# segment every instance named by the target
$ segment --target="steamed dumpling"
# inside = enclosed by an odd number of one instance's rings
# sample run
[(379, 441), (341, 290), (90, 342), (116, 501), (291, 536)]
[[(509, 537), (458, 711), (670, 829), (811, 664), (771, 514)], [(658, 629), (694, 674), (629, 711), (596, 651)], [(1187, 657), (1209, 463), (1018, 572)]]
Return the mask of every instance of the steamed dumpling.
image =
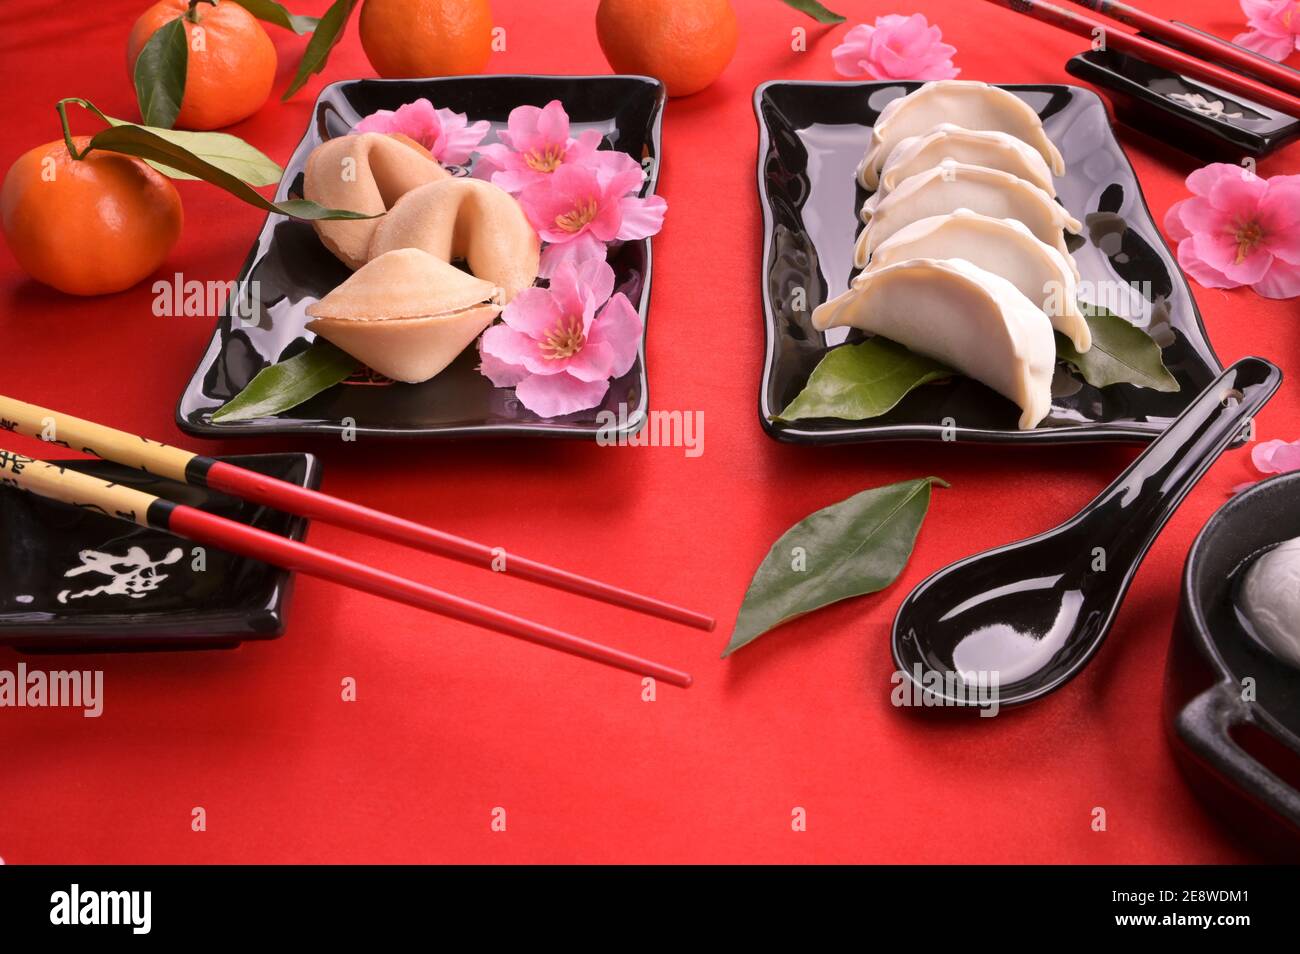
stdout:
[(951, 213), (922, 219), (899, 230), (877, 247), (866, 270), (868, 274), (909, 259), (962, 259), (1008, 280), (1026, 297), (1041, 308), (1056, 330), (1068, 337), (1080, 354), (1091, 348), (1091, 330), (1077, 306), (1077, 283), (1071, 266), (1058, 250), (1040, 241), (1020, 221), (989, 217), (964, 208)]
[(1077, 234), (1083, 227), (1061, 205), (1032, 183), (1005, 172), (945, 159), (939, 166), (905, 179), (875, 209), (866, 228), (859, 237), (855, 253), (856, 261), (868, 261), (874, 249), (899, 230), (919, 220), (965, 208), (991, 217), (1016, 219), (1025, 224), (1036, 238), (1057, 249), (1068, 261), (1073, 262), (1062, 233), (1064, 229)]
[(948, 159), (1008, 172), (1032, 183), (1055, 198), (1056, 192), (1051, 172), (1041, 155), (1025, 143), (1006, 133), (986, 130), (970, 130), (948, 123), (942, 123), (928, 134), (906, 138), (893, 150), (882, 169), (877, 189), (863, 208), (873, 208), (893, 189), (906, 178), (929, 169)]
[(1055, 363), (1055, 345), (1051, 324), (1041, 310), (1006, 279), (959, 259), (938, 260), (921, 258), (900, 262), (860, 276), (848, 291), (816, 308), (811, 320), (819, 331), (846, 325), (883, 336), (956, 369), (1012, 400), (1023, 410), (1018, 425), (1023, 431), (1035, 427), (1051, 408), (1051, 384)]
[(980, 82), (956, 80), (940, 80), (925, 84), (909, 95), (892, 101), (883, 109), (873, 128), (871, 144), (859, 170), (860, 180), (865, 188), (876, 189), (882, 167), (898, 144), (909, 137), (926, 134), (942, 123), (952, 123), (970, 130), (991, 130), (1005, 132), (1026, 143), (1040, 153), (1054, 175), (1062, 175), (1065, 170), (1064, 161), (1058, 149), (1047, 136), (1037, 113), (1025, 102), (1006, 90)]

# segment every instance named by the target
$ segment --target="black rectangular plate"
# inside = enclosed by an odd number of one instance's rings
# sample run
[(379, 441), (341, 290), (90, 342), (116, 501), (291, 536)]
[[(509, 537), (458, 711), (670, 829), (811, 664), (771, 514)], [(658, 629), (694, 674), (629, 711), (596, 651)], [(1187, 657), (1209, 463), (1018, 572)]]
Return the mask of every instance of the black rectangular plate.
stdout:
[(849, 286), (861, 204), (867, 196), (854, 176), (882, 107), (921, 84), (775, 81), (759, 85), (753, 98), (759, 126), (758, 189), (764, 216), (762, 275), (767, 348), (759, 400), (760, 419), (768, 434), (781, 441), (817, 444), (899, 439), (930, 439), (1030, 443), (1151, 440), (1223, 369), (1210, 345), (1186, 281), (1151, 217), (1130, 164), (1113, 135), (1102, 100), (1090, 91), (1067, 85), (1004, 85), (1041, 115), (1046, 132), (1064, 155), (1068, 172), (1056, 181), (1060, 202), (1085, 225), (1083, 236), (1068, 238), (1085, 284), (1123, 282), (1149, 289), (1150, 296), (1132, 294), (1125, 315), (1162, 342), (1164, 359), (1182, 390), (1169, 394), (1127, 385), (1094, 388), (1059, 363), (1053, 383), (1053, 406), (1047, 418), (1034, 430), (1017, 430), (1018, 408), (982, 384), (960, 376), (915, 390), (887, 414), (862, 423), (827, 419), (776, 422), (772, 420), (798, 393), (830, 346), (843, 340), (843, 329), (820, 333), (811, 324), (812, 309)]
[[(196, 570), (193, 544), (161, 530), (133, 526), (108, 515), (55, 502), (12, 489), (0, 488), (0, 524), (5, 530), (5, 546), (0, 551), (0, 645), (12, 645), (26, 652), (62, 652), (226, 648), (248, 639), (271, 639), (283, 632), (291, 579), (289, 571), (206, 547), (203, 565)], [(112, 463), (82, 459), (56, 463), (300, 541), (306, 536), (308, 520), (199, 487), (181, 484)], [(84, 550), (122, 558), (138, 547), (149, 562), (161, 561), (179, 548), (180, 558), (158, 567), (155, 574), (167, 577), (138, 587), (139, 592), (90, 592), (114, 582), (114, 576), (82, 568)], [(313, 455), (292, 453), (237, 456), (221, 459), (314, 490), (320, 481), (320, 466)]]
[[(467, 348), (446, 370), (424, 384), (350, 382), (331, 388), (302, 405), (272, 417), (222, 423), (211, 422), (211, 413), (239, 392), (262, 368), (301, 353), (315, 336), (305, 330), (305, 309), (348, 277), (349, 271), (320, 243), (310, 225), (273, 214), (269, 216), (240, 274), (240, 288), (256, 280), (260, 294), (252, 316), (222, 316), (210, 343), (177, 405), (177, 424), (186, 433), (210, 437), (296, 433), (340, 433), (350, 421), (359, 435), (423, 438), (533, 436), (593, 439), (602, 431), (611, 434), (635, 432), (644, 421), (648, 398), (644, 340), (634, 367), (611, 385), (601, 407), (545, 420), (522, 408), (511, 389), (497, 389), (477, 371), (477, 348)], [(493, 142), (514, 107), (561, 100), (576, 130), (595, 128), (605, 135), (605, 146), (631, 154), (648, 172), (642, 195), (653, 193), (658, 180), (663, 87), (656, 79), (634, 76), (528, 76), (498, 75), (411, 80), (357, 80), (332, 84), (322, 91), (313, 110), (313, 121), (288, 163), (277, 198), (301, 197), (303, 171), (310, 151), (326, 139), (346, 133), (362, 116), (421, 98), (493, 125), (484, 144)], [(650, 295), (651, 250), (648, 238), (612, 248), (609, 261), (616, 275), (616, 290), (625, 293), (646, 322)], [(620, 421), (611, 428), (610, 413)]]

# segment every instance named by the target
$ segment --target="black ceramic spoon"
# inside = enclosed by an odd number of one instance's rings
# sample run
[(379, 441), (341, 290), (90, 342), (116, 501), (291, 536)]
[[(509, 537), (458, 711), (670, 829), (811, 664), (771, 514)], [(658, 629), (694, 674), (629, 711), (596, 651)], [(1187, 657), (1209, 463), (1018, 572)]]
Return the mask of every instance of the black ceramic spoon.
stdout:
[(1051, 693), (1083, 669), (1105, 638), (1136, 569), (1161, 529), (1195, 483), (1281, 385), (1281, 371), (1260, 358), (1245, 358), (1232, 365), (1197, 397), (1115, 482), (1071, 520), (1044, 534), (966, 558), (935, 573), (909, 594), (898, 611), (893, 628), (893, 655), (899, 670), (926, 693), (931, 704), (963, 705), (987, 700), (987, 691), (975, 692), (972, 686), (995, 687), (998, 705), (1024, 703)]

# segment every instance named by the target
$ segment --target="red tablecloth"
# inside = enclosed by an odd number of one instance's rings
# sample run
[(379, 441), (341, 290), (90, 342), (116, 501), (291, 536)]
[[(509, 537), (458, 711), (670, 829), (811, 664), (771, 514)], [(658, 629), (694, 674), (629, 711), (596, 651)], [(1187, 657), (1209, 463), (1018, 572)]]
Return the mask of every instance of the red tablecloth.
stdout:
[[(739, 0), (741, 48), (717, 85), (666, 110), (662, 191), (671, 209), (656, 255), (648, 350), (655, 407), (705, 412), (705, 454), (695, 460), (672, 448), (607, 449), (563, 442), (368, 445), (365, 464), (355, 445), (295, 438), (198, 444), (206, 453), (305, 448), (324, 458), (326, 490), (716, 613), (720, 631), (705, 635), (317, 526), (312, 542), (685, 667), (698, 679), (689, 692), (660, 685), (656, 702), (642, 702), (639, 679), (317, 582), (299, 579), (285, 637), (232, 652), (93, 657), (105, 673), (105, 712), (95, 721), (74, 710), (0, 709), (0, 856), (8, 862), (503, 862), (558, 861), (1222, 862), (1248, 859), (1184, 787), (1161, 732), (1160, 689), (1183, 559), (1197, 530), (1251, 469), (1243, 451), (1220, 460), (1182, 507), (1145, 561), (1106, 646), (1084, 674), (1050, 699), (991, 720), (928, 720), (890, 706), (888, 630), (898, 601), (929, 572), (973, 551), (1040, 532), (1075, 512), (1136, 455), (1132, 446), (1013, 449), (914, 443), (819, 449), (777, 445), (761, 433), (755, 399), (763, 350), (752, 88), (767, 78), (834, 79), (829, 52), (848, 27), (822, 28), (774, 0)], [(70, 299), (30, 281), (0, 252), (0, 391), (167, 440), (179, 440), (172, 409), (211, 333), (211, 319), (153, 317), (149, 284), (105, 299)], [(927, 473), (945, 477), (906, 573), (888, 592), (838, 605), (763, 638), (728, 661), (718, 659), (751, 573), (775, 537), (803, 515), (864, 488)], [(0, 165), (59, 134), (53, 100), (79, 94), (115, 116), (136, 116), (124, 63), (125, 36), (143, 0), (108, 0), (91, 6), (8, 0), (0, 14), (0, 67), (6, 110)], [(1081, 42), (972, 0), (931, 0), (901, 5), (835, 0), (854, 21), (919, 9), (942, 27), (966, 78), (1005, 82), (1068, 82), (1063, 64)], [(609, 72), (594, 37), (595, 0), (495, 1), (509, 47), (488, 65), (498, 72)], [(162, 274), (204, 280), (235, 276), (263, 215), (204, 184), (181, 183), (187, 227)], [(1300, 378), (1300, 304), (1194, 287), (1219, 356), (1266, 355)], [(322, 82), (371, 75), (353, 24), (325, 73), (287, 105), (276, 101), (234, 130), (281, 162), (289, 158)], [(1157, 217), (1180, 196), (1195, 161), (1144, 135), (1119, 132)], [(1144, 7), (1231, 37), (1243, 19), (1227, 0), (1146, 0)], [(1300, 389), (1290, 381), (1257, 422), (1262, 438), (1300, 436)], [(282, 90), (306, 40), (270, 27), (281, 61), (276, 91)], [(1263, 161), (1261, 173), (1300, 172), (1300, 147)], [(89, 664), (84, 657), (28, 660), (49, 669)], [(795, 27), (808, 30), (807, 52), (790, 49)], [(340, 700), (344, 678), (356, 678), (358, 701)], [(793, 808), (807, 810), (807, 831), (791, 831)], [(191, 831), (193, 808), (206, 809), (207, 831)], [(1093, 808), (1106, 809), (1107, 831), (1092, 830)], [(506, 809), (506, 832), (492, 831), (493, 809)], [(14, 670), (20, 657), (0, 650), (0, 668)], [(295, 0), (302, 13), (325, 5)]]

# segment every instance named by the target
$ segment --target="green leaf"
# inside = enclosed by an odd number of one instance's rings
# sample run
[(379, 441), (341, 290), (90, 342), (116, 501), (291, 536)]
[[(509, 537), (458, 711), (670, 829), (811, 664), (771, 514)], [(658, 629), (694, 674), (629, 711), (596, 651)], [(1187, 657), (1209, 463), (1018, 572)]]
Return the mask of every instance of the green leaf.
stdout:
[(218, 423), (272, 416), (295, 407), (352, 375), (361, 366), (357, 360), (323, 339), (317, 339), (304, 351), (292, 358), (269, 366), (258, 373), (242, 391), (212, 415), (212, 421)]
[[(277, 185), (283, 174), (282, 168), (262, 152), (238, 137), (226, 133), (180, 131), (147, 126), (140, 127), (188, 151), (199, 158), (253, 186)], [(149, 162), (159, 171), (172, 178), (183, 180), (193, 180), (197, 177), (155, 162)], [(113, 126), (138, 125), (109, 116), (102, 117)]]
[(868, 490), (816, 512), (790, 528), (773, 545), (755, 573), (746, 594), (724, 657), (784, 622), (843, 599), (882, 590), (898, 578), (910, 555), (929, 504), (932, 484), (947, 487), (947, 482), (933, 476)]
[(133, 78), (141, 116), (145, 124), (165, 128), (172, 128), (180, 110), (185, 88), (188, 63), (188, 36), (183, 18), (178, 17), (159, 28), (144, 45), (134, 65)]
[(1057, 334), (1057, 356), (1076, 368), (1085, 381), (1097, 387), (1126, 383), (1163, 392), (1176, 392), (1180, 390), (1178, 382), (1163, 363), (1161, 347), (1146, 332), (1101, 306), (1080, 303), (1092, 335), (1092, 347), (1085, 353), (1080, 354), (1066, 338)]
[(326, 65), (330, 52), (342, 37), (357, 0), (336, 0), (320, 19), (307, 46), (294, 77), (281, 99), (286, 100), (299, 90), (313, 74), (320, 72)]
[(352, 211), (326, 208), (308, 200), (298, 199), (274, 202), (263, 196), (236, 175), (196, 155), (177, 143), (145, 127), (125, 123), (96, 133), (87, 149), (105, 149), (133, 156), (168, 167), (222, 188), (246, 202), (259, 208), (302, 220), (337, 219), (362, 219), (376, 217)]
[(319, 18), (293, 14), (282, 5), (274, 0), (234, 0), (241, 6), (258, 19), (291, 30), (299, 35), (313, 31), (319, 22)]
[(822, 4), (816, 0), (782, 0), (790, 7), (806, 14), (820, 23), (827, 24), (837, 24), (845, 21), (845, 17), (829, 10)]
[(860, 344), (837, 347), (824, 356), (812, 372), (805, 387), (778, 416), (778, 421), (830, 417), (848, 420), (864, 420), (886, 413), (914, 388), (934, 380), (951, 376), (955, 372), (938, 362), (914, 353), (889, 339), (875, 336)]

